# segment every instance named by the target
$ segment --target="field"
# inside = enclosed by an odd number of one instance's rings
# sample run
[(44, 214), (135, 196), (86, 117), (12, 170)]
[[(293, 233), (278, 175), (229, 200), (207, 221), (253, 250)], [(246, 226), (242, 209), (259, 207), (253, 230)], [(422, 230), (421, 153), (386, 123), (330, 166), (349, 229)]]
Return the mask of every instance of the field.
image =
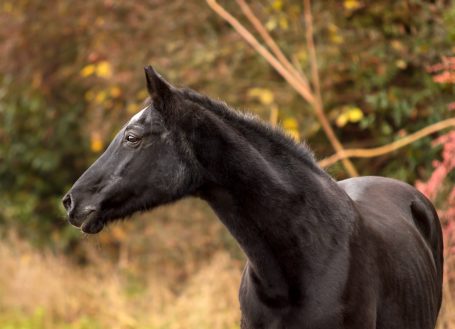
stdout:
[[(38, 250), (12, 232), (0, 244), (0, 256), (2, 268), (0, 272), (0, 329), (95, 329), (99, 328), (128, 329), (239, 329), (239, 307), (237, 295), (244, 259), (235, 243), (207, 207), (197, 200), (186, 200), (134, 218), (127, 222), (116, 223), (98, 236), (81, 236), (83, 246), (69, 255)], [(445, 300), (440, 316), (438, 329), (455, 329), (454, 290), (450, 288), (446, 277)], [(196, 235), (200, 237), (196, 245), (186, 238), (173, 241), (173, 237)], [(188, 218), (182, 221), (182, 214), (189, 214)]]
[[(207, 232), (207, 241), (192, 247), (188, 241), (168, 241), (179, 229), (195, 233), (202, 220), (193, 214), (190, 219), (197, 223), (183, 223), (180, 227), (174, 223), (168, 231), (162, 217), (159, 223), (149, 223), (164, 214), (171, 217), (165, 220), (173, 221), (178, 213), (187, 212), (189, 207), (194, 208), (193, 201), (185, 201), (171, 209), (163, 209), (136, 219), (135, 227), (149, 226), (144, 234), (140, 229), (126, 233), (127, 222), (116, 224), (98, 237), (81, 236), (83, 261), (50, 252), (41, 252), (12, 233), (0, 243), (0, 256), (2, 268), (0, 272), (0, 329), (96, 328), (181, 329), (191, 328), (212, 329), (238, 329), (239, 311), (237, 292), (243, 263), (225, 250), (219, 250), (217, 241), (210, 241), (214, 236)], [(106, 249), (112, 249), (112, 243), (119, 243), (117, 255), (109, 254)], [(145, 250), (144, 239), (154, 239), (147, 246)], [(222, 225), (215, 225), (215, 231), (223, 231)], [(110, 241), (112, 233), (119, 239), (115, 242)], [(125, 254), (128, 247), (133, 249)], [(198, 203), (196, 207), (205, 208)]]

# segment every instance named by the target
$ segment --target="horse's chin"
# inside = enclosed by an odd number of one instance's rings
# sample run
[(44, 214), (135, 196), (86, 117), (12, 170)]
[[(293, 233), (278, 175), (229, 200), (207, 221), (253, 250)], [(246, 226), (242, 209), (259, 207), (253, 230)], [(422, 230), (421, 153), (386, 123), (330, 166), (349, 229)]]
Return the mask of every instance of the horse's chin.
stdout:
[(96, 234), (98, 233), (104, 228), (105, 224), (99, 217), (99, 216), (98, 212), (94, 211), (89, 214), (82, 223), (80, 227), (81, 231), (88, 234)]

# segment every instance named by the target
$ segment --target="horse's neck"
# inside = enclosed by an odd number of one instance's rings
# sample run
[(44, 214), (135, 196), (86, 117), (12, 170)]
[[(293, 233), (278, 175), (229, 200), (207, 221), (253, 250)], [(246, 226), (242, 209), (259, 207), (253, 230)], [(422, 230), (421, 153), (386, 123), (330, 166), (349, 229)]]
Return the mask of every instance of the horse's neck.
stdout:
[(346, 239), (350, 226), (348, 215), (351, 210), (347, 196), (339, 188), (337, 184), (325, 175), (294, 156), (286, 157), (285, 153), (280, 154), (279, 160), (273, 158), (252, 146), (259, 143), (251, 143), (237, 131), (231, 129), (216, 118), (202, 120), (203, 127), (197, 130), (202, 133), (195, 145), (195, 152), (206, 172), (209, 181), (200, 192), (200, 196), (210, 204), (225, 225), (236, 239), (248, 257), (252, 274), (267, 291), (269, 296), (288, 298), (289, 288), (301, 287), (305, 271), (316, 271), (321, 262), (325, 262), (331, 250), (342, 240)]

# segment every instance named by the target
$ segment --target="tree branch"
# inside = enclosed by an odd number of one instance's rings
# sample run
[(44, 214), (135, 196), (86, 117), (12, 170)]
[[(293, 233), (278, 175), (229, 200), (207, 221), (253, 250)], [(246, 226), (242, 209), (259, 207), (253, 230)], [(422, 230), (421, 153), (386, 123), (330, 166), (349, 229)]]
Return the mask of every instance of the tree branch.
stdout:
[[(221, 17), (225, 20), (265, 59), (272, 65), (275, 69), (312, 107), (328, 139), (337, 153), (343, 151), (343, 147), (334, 132), (324, 113), (321, 99), (316, 97), (307, 84), (303, 83), (302, 78), (304, 75), (300, 74), (289, 62), (268, 33), (250, 9), (248, 5), (242, 0), (236, 0), (247, 17), (252, 23), (264, 39), (271, 49), (274, 49), (275, 57), (270, 51), (260, 44), (258, 40), (235, 18), (214, 0), (206, 0), (209, 6)], [(348, 159), (344, 159), (343, 164), (350, 176), (356, 176), (357, 172), (354, 166)], [(306, 16), (311, 17), (310, 7), (306, 6), (307, 10)], [(311, 31), (311, 41), (312, 39), (312, 22), (310, 19)], [(312, 43), (314, 56), (315, 56), (314, 43)], [(317, 76), (318, 81), (316, 85), (319, 86), (319, 77)], [(317, 74), (317, 62), (315, 68)], [(288, 65), (292, 67), (292, 71), (288, 67)], [(282, 60), (277, 60), (278, 56)]]
[(304, 0), (304, 16), (306, 31), (306, 39), (307, 47), (309, 54), (310, 63), (312, 79), (313, 87), (317, 97), (322, 104), (322, 100), (320, 88), (320, 84), (317, 59), (313, 36), (313, 24), (311, 8), (311, 4), (310, 0)]
[[(304, 0), (304, 15), (306, 30), (306, 41), (309, 54), (313, 87), (315, 94), (315, 100), (314, 107), (315, 113), (322, 126), (323, 129), (337, 153), (342, 152), (344, 148), (336, 136), (326, 116), (324, 111), (321, 93), (319, 74), (316, 51), (316, 48), (314, 44), (313, 34), (313, 24), (311, 6), (310, 0)], [(352, 162), (346, 158), (342, 159), (344, 165), (350, 176), (358, 176), (358, 173)]]
[(308, 80), (305, 75), (301, 72), (297, 71), (295, 67), (291, 64), (275, 41), (264, 26), (253, 12), (248, 4), (243, 0), (236, 0), (242, 11), (247, 18), (253, 26), (263, 39), (272, 52), (285, 68), (298, 79), (300, 80), (303, 85), (310, 90)]
[(272, 65), (275, 69), (308, 103), (313, 104), (314, 102), (314, 96), (310, 90), (300, 83), (300, 81), (285, 68), (266, 48), (261, 45), (258, 41), (243, 25), (221, 6), (214, 0), (207, 0), (208, 5), (221, 17), (227, 21), (258, 53)]
[(331, 156), (319, 161), (319, 165), (323, 167), (328, 167), (341, 160), (347, 158), (368, 158), (380, 156), (394, 151), (438, 131), (451, 127), (455, 127), (455, 117), (450, 119), (447, 119), (428, 126), (414, 133), (400, 139), (389, 144), (374, 148), (366, 149), (346, 149)]

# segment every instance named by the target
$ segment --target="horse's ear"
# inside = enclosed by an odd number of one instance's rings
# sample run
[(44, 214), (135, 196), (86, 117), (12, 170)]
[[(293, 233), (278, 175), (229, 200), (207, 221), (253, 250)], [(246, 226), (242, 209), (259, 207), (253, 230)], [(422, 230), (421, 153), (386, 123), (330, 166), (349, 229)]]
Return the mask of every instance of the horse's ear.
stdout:
[(166, 100), (169, 100), (172, 95), (172, 87), (160, 74), (156, 72), (152, 66), (147, 66), (144, 68), (146, 77), (147, 87), (148, 91), (152, 100), (156, 103), (162, 105), (166, 104)]

